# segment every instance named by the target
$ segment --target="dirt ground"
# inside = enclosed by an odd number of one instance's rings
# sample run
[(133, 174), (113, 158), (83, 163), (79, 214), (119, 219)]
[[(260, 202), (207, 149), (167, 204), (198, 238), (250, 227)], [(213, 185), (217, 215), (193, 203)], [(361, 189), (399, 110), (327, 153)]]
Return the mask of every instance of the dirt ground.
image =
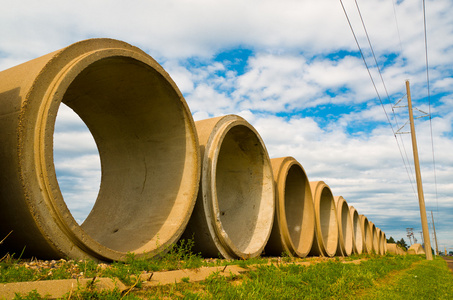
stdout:
[(443, 258), (447, 263), (448, 266), (453, 273), (453, 256), (443, 256)]

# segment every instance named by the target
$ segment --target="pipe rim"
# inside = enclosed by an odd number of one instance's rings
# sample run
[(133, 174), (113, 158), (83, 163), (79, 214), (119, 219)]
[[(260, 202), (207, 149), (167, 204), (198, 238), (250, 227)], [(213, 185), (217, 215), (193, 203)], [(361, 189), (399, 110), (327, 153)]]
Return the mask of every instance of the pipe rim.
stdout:
[[(27, 99), (29, 103), (41, 93), (45, 96), (39, 106), (36, 129), (25, 134), (35, 136), (34, 143), (39, 150), (34, 152), (33, 167), (36, 175), (26, 176), (36, 181), (42, 190), (42, 199), (28, 199), (31, 206), (36, 208), (36, 222), (45, 236), (50, 242), (63, 256), (78, 257), (86, 255), (101, 260), (125, 260), (129, 252), (135, 252), (139, 256), (152, 256), (160, 252), (176, 241), (182, 233), (182, 229), (187, 223), (195, 202), (200, 172), (200, 164), (198, 148), (198, 141), (193, 120), (187, 105), (179, 90), (169, 76), (158, 63), (142, 51), (123, 42), (109, 39), (94, 39), (76, 43), (60, 51), (46, 66), (34, 83), (35, 86), (49, 86), (45, 88), (39, 88), (32, 90)], [(187, 146), (186, 152), (189, 156), (184, 172), (192, 173), (192, 178), (187, 178), (189, 182), (180, 191), (189, 195), (182, 197), (186, 200), (175, 199), (174, 206), (171, 210), (171, 218), (175, 225), (164, 237), (158, 233), (140, 247), (126, 251), (110, 248), (94, 238), (75, 221), (65, 203), (58, 184), (53, 163), (53, 134), (56, 115), (60, 104), (64, 99), (71, 84), (77, 80), (81, 74), (96, 63), (109, 59), (123, 59), (129, 62), (134, 62), (155, 72), (164, 85), (173, 90), (175, 99), (184, 119), (185, 130), (189, 137), (185, 139)], [(177, 207), (188, 213), (183, 218), (177, 217), (183, 215), (176, 210)], [(57, 227), (46, 223), (49, 218), (53, 220)], [(32, 112), (25, 112), (22, 118), (27, 119)], [(27, 148), (25, 137), (22, 146)], [(65, 66), (58, 71), (59, 64)], [(104, 173), (101, 180), (101, 186), (104, 179)], [(31, 166), (24, 165), (25, 170)], [(99, 149), (99, 140), (96, 141)], [(101, 162), (103, 157), (100, 152)], [(41, 201), (46, 205), (42, 206)]]
[(353, 249), (354, 253), (361, 255), (363, 251), (363, 234), (362, 229), (360, 223), (359, 215), (356, 209), (352, 206), (350, 206), (350, 213), (352, 221), (352, 225), (353, 231), (352, 229), (353, 235)]
[(336, 208), (337, 216), (339, 231), (339, 248), (342, 255), (346, 256), (350, 256), (353, 250), (353, 240), (352, 225), (350, 217), (350, 212), (349, 207), (345, 199), (341, 196), (336, 196), (334, 197)]
[[(265, 146), (263, 141), (254, 127), (241, 117), (234, 115), (228, 115), (220, 119), (210, 136), (205, 151), (203, 162), (202, 186), (204, 207), (209, 229), (212, 235), (215, 236), (214, 241), (220, 253), (226, 258), (252, 258), (260, 255), (263, 250), (270, 235), (273, 223), (275, 202), (274, 186), (271, 163)], [(262, 190), (260, 195), (257, 200), (259, 205), (258, 213), (253, 216), (258, 218), (252, 231), (259, 233), (251, 235), (251, 239), (245, 242), (241, 241), (237, 243), (241, 232), (232, 232), (232, 222), (226, 219), (227, 215), (225, 210), (222, 211), (221, 206), (224, 202), (219, 201), (219, 180), (222, 176), (222, 172), (219, 173), (219, 161), (223, 160), (222, 146), (226, 143), (234, 143), (234, 135), (238, 129), (245, 130), (250, 138), (255, 139), (247, 142), (253, 141), (257, 151), (261, 157), (262, 167), (262, 181), (260, 185)]]
[[(294, 256), (303, 257), (307, 256), (311, 249), (315, 232), (315, 225), (313, 199), (308, 178), (305, 171), (300, 163), (292, 157), (284, 157), (271, 160), (273, 164), (275, 160), (280, 163), (277, 168), (273, 168), (276, 187), (276, 217), (274, 222), (277, 221), (283, 247), (287, 251)], [(303, 191), (298, 190), (302, 199), (293, 200), (295, 190), (300, 186)], [(301, 205), (302, 207), (300, 213), (294, 214)], [(294, 182), (290, 185), (289, 180), (297, 180), (298, 184)], [(290, 227), (295, 229), (290, 231)], [(292, 197), (291, 201), (288, 197)]]
[(375, 253), (375, 254), (379, 254), (379, 248), (378, 237), (376, 228), (377, 228), (373, 222), (369, 222), (370, 224), (371, 229), (372, 251), (376, 252)]
[[(330, 257), (335, 255), (338, 245), (338, 225), (337, 217), (333, 195), (328, 185), (322, 181), (315, 182), (310, 182), (314, 201), (316, 227), (316, 236), (318, 243), (318, 245), (322, 253)], [(325, 214), (330, 215), (328, 220), (324, 217)], [(321, 222), (321, 213), (323, 213), (323, 222)], [(333, 235), (329, 235), (330, 231), (331, 228)], [(331, 222), (335, 226), (329, 226)]]
[(366, 250), (366, 253), (371, 254), (372, 250), (372, 238), (371, 229), (367, 217), (363, 215), (359, 215), (361, 223), (361, 226), (363, 235), (364, 249), (363, 249), (365, 253)]

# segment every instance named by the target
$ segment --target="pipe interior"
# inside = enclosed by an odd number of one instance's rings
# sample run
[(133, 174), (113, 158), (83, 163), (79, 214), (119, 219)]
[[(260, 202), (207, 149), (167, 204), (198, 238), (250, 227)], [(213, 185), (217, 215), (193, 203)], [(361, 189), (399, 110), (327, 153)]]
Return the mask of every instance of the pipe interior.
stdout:
[(374, 224), (371, 228), (372, 234), (372, 246), (375, 252), (378, 253), (379, 253), (379, 243), (377, 231), (375, 226)]
[(352, 230), (351, 226), (349, 226), (350, 222), (347, 222), (351, 219), (350, 218), (349, 208), (346, 202), (343, 202), (342, 207), (341, 213), (342, 217), (342, 230), (344, 242), (346, 253), (351, 253), (353, 245), (352, 244)]
[[(188, 122), (178, 94), (170, 83), (157, 71), (148, 65), (129, 57), (117, 57), (102, 58), (88, 66), (76, 76), (63, 96), (62, 102), (74, 110), (86, 124), (94, 138), (99, 151), (102, 172), (100, 188), (95, 204), (89, 215), (81, 226), (93, 239), (107, 247), (120, 252), (132, 252), (143, 247), (154, 249), (158, 247), (157, 243), (151, 240), (157, 236), (161, 244), (174, 235), (189, 207), (186, 198), (178, 197), (179, 193), (186, 191), (194, 183), (190, 180), (182, 181), (184, 167), (195, 162), (186, 156), (189, 141)], [(180, 211), (174, 211), (176, 206)]]
[(338, 245), (338, 235), (335, 204), (333, 198), (331, 191), (327, 188), (323, 188), (322, 191), (320, 201), (320, 208), (319, 215), (321, 227), (321, 232), (324, 245), (327, 253), (335, 253)]
[(371, 253), (372, 247), (372, 236), (369, 224), (369, 223), (366, 218), (364, 221), (364, 235), (366, 246), (367, 252), (370, 253)]
[(308, 201), (313, 202), (311, 195), (310, 188), (307, 177), (301, 168), (297, 165), (292, 165), (288, 171), (285, 184), (285, 214), (289, 233), (295, 249), (301, 252), (306, 252), (311, 249), (304, 249), (305, 243), (303, 243), (304, 237), (313, 236), (314, 227), (308, 225), (314, 222), (312, 213), (306, 206)]
[(231, 128), (226, 134), (221, 144), (216, 166), (216, 194), (221, 224), (234, 246), (242, 253), (253, 253), (260, 250), (263, 246), (270, 233), (269, 221), (272, 217), (273, 210), (268, 209), (274, 201), (272, 171), (266, 152), (254, 131), (242, 124)]
[(352, 220), (354, 235), (356, 247), (358, 252), (361, 253), (363, 250), (363, 235), (360, 226), (359, 217), (357, 211), (354, 211)]

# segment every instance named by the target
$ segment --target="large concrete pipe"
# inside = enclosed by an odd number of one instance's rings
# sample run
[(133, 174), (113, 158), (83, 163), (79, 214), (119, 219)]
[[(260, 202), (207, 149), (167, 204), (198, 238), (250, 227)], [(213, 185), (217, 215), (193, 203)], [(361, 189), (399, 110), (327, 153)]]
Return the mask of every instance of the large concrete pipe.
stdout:
[(384, 241), (383, 234), (380, 228), (376, 227), (377, 234), (378, 238), (378, 254), (383, 255), (384, 255)]
[(390, 254), (397, 255), (406, 255), (407, 253), (407, 252), (400, 248), (397, 244), (393, 243), (389, 243), (388, 245), (387, 243), (387, 249)]
[(334, 198), (336, 207), (338, 228), (339, 228), (338, 232), (339, 242), (336, 253), (337, 256), (350, 256), (352, 252), (353, 248), (353, 239), (352, 224), (350, 216), (349, 207), (345, 199), (341, 196), (335, 196)]
[(265, 254), (279, 256), (283, 253), (287, 253), (294, 256), (303, 257), (307, 256), (311, 249), (314, 237), (315, 223), (313, 199), (308, 179), (302, 166), (293, 157), (284, 157), (280, 158), (271, 159), (274, 179), (276, 188), (275, 193), (275, 213), (272, 231), (268, 242), (265, 248)]
[(412, 245), (411, 245), (409, 249), (407, 250), (407, 254), (411, 254), (415, 255), (422, 254), (424, 255), (425, 254), (425, 250), (421, 244), (420, 243), (416, 243)]
[(320, 256), (324, 256), (333, 257), (336, 253), (338, 245), (338, 227), (336, 210), (333, 196), (329, 186), (322, 181), (315, 182), (310, 182), (313, 197), (315, 213), (315, 234), (312, 248), (309, 255)]
[(360, 220), (360, 224), (363, 235), (363, 242), (364, 240), (363, 248), (363, 252), (368, 254), (372, 253), (372, 234), (368, 219), (363, 215), (359, 215)]
[(379, 244), (377, 230), (375, 225), (373, 222), (369, 222), (371, 233), (372, 246), (372, 250), (375, 254), (379, 254)]
[(199, 194), (192, 217), (183, 236), (185, 238), (193, 238), (195, 245), (193, 250), (207, 257), (219, 257), (219, 254), (226, 258), (250, 258), (260, 255), (266, 244), (271, 232), (274, 215), (274, 186), (271, 163), (263, 141), (255, 129), (243, 118), (233, 115), (229, 115), (195, 122), (199, 138), (202, 157), (202, 173)]
[(352, 206), (351, 205), (349, 209), (350, 213), (352, 225), (353, 239), (353, 252), (356, 254), (362, 254), (364, 245), (363, 233), (361, 228), (359, 215), (356, 209)]
[(386, 235), (383, 231), (384, 245), (384, 253), (385, 255), (388, 251), (388, 247), (387, 247), (388, 245), (386, 237)]
[[(174, 82), (158, 63), (143, 51), (126, 43), (109, 39), (93, 39), (76, 43), (65, 48), (4, 71), (0, 73), (0, 189), (0, 237), (14, 231), (5, 241), (5, 250), (19, 254), (24, 248), (27, 255), (42, 258), (92, 258), (102, 260), (123, 260), (131, 253), (148, 257), (159, 253), (178, 240), (188, 221), (196, 199), (200, 170), (199, 147), (194, 123), (186, 102)], [(79, 226), (66, 206), (56, 177), (53, 158), (53, 136), (56, 116), (61, 102), (73, 109), (87, 125), (96, 142), (100, 157), (102, 174), (100, 188), (95, 205), (83, 224)]]

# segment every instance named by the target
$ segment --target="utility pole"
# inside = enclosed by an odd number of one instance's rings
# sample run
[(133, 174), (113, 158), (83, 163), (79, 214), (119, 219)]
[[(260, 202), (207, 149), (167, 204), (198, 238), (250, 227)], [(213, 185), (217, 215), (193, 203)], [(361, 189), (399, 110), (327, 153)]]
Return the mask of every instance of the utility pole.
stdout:
[(435, 243), (436, 247), (436, 255), (438, 255), (438, 246), (436, 233), (435, 228), (434, 220), (433, 216), (433, 212), (431, 210), (432, 222), (434, 234)]
[(410, 81), (406, 80), (406, 85), (408, 106), (410, 122), (411, 134), (413, 151), (414, 159), (414, 164), (416, 175), (417, 187), (419, 202), (421, 219), (423, 234), (425, 248), (426, 258), (428, 260), (433, 260), (429, 235), (429, 231), (426, 212), (423, 190), (420, 168), (418, 153), (415, 131), (415, 128), (413, 115), (411, 99), (409, 82)]

